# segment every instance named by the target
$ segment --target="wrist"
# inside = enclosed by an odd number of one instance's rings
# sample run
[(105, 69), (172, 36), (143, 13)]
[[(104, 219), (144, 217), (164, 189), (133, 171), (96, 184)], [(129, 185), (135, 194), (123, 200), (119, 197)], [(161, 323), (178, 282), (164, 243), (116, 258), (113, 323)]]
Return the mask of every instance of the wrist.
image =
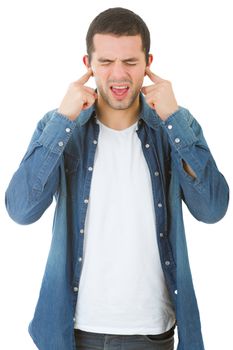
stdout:
[(172, 115), (179, 110), (179, 106), (177, 105), (174, 109), (167, 111), (163, 113), (163, 112), (158, 114), (160, 118), (164, 121), (165, 121)]
[(57, 112), (67, 118), (71, 121), (73, 121), (77, 118), (77, 114), (71, 113), (70, 113), (66, 111), (61, 108), (60, 107), (57, 111)]

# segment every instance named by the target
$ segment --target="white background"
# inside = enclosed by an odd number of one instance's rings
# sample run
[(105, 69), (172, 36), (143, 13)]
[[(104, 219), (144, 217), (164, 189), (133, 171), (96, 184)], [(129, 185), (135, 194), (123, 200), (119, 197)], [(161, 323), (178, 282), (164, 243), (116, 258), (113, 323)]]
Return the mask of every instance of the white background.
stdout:
[[(232, 169), (232, 121), (233, 115), (232, 100), (233, 60), (232, 37), (233, 27), (231, 1), (221, 0), (186, 1), (188, 0), (118, 1), (39, 0), (10, 0), (0, 3), (0, 61), (1, 132), (0, 143), (1, 156), (0, 163), (0, 189), (1, 193), (0, 216), (1, 231), (0, 236), (0, 348), (6, 350), (11, 349), (36, 350), (27, 332), (28, 324), (33, 315), (50, 243), (54, 204), (37, 223), (27, 226), (18, 226), (7, 216), (4, 205), (4, 192), (25, 151), (37, 122), (47, 111), (57, 107), (70, 82), (80, 77), (85, 71), (82, 61), (85, 50), (85, 34), (92, 19), (100, 12), (110, 7), (121, 6), (131, 9), (143, 17), (151, 32), (151, 51), (154, 55), (154, 61), (151, 68), (156, 74), (171, 81), (179, 104), (189, 109), (202, 125), (206, 138), (220, 170), (225, 175), (231, 187), (233, 182)], [(233, 301), (232, 274), (232, 223), (232, 204), (228, 212), (221, 222), (214, 225), (208, 225), (195, 221), (185, 208), (184, 212), (191, 267), (201, 314), (203, 333), (207, 350), (231, 349)]]

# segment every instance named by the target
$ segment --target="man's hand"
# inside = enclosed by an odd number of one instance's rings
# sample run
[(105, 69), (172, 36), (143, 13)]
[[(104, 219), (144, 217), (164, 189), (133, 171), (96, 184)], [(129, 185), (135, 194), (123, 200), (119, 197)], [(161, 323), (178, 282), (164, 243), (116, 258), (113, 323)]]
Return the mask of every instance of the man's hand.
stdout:
[(151, 108), (155, 109), (160, 118), (165, 121), (169, 116), (179, 109), (179, 107), (176, 101), (173, 91), (171, 83), (168, 81), (163, 79), (156, 75), (147, 67), (145, 72), (154, 84), (146, 87), (142, 87), (141, 91), (145, 95), (145, 99), (148, 104)]
[(66, 116), (71, 120), (75, 120), (82, 110), (87, 109), (92, 106), (97, 98), (97, 94), (94, 89), (83, 85), (89, 80), (89, 79), (93, 74), (91, 67), (80, 79), (70, 84), (69, 88), (61, 103), (60, 108), (59, 106), (58, 112)]

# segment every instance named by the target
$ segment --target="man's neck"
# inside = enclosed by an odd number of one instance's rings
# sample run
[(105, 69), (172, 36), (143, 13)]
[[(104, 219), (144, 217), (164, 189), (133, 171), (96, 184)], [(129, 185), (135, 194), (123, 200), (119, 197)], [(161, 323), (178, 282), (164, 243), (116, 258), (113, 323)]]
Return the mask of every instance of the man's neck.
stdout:
[(134, 124), (138, 119), (139, 114), (140, 110), (139, 97), (138, 97), (130, 108), (121, 110), (114, 109), (101, 99), (98, 99), (96, 106), (97, 116), (101, 123), (102, 123), (110, 128), (117, 130), (122, 130), (127, 128)]

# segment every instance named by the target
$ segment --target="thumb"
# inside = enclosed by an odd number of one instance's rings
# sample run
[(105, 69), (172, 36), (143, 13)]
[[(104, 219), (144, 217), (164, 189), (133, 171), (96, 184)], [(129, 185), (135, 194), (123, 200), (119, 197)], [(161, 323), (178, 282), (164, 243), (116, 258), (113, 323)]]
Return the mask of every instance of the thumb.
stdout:
[(146, 87), (144, 85), (141, 89), (141, 91), (145, 96), (146, 94)]

